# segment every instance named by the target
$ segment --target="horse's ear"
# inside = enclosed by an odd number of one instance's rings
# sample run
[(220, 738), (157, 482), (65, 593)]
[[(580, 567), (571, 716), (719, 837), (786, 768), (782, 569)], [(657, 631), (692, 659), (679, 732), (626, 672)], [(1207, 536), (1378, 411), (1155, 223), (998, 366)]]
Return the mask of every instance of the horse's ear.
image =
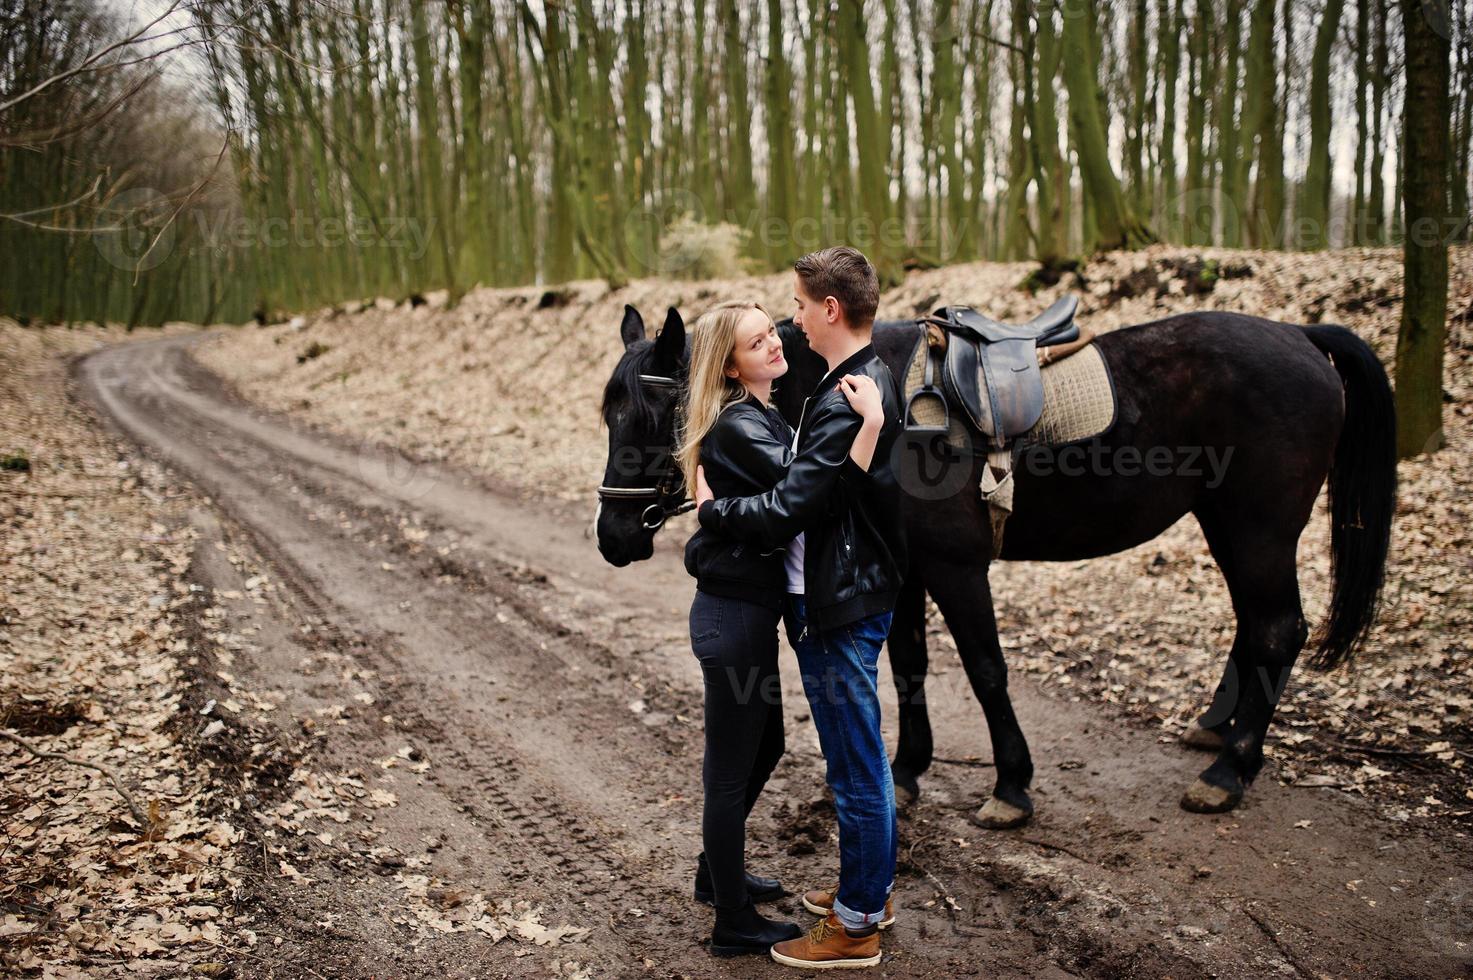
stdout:
[(626, 304), (624, 315), (620, 330), (621, 341), (626, 348), (636, 341), (644, 339), (645, 335), (645, 327), (642, 317), (634, 307)]
[(658, 362), (665, 367), (672, 369), (683, 360), (686, 348), (686, 337), (683, 319), (675, 307), (670, 307), (666, 320), (656, 339), (656, 354)]

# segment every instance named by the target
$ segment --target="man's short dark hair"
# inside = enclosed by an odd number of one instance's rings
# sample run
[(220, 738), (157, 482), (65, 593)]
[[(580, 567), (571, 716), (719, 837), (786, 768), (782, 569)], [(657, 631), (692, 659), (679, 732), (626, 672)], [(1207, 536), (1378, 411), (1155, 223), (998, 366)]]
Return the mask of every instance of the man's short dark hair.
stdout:
[(845, 246), (834, 246), (807, 254), (795, 262), (794, 268), (809, 296), (821, 300), (831, 295), (836, 298), (851, 326), (860, 328), (872, 325), (878, 307), (879, 285), (876, 271), (866, 257), (856, 249)]

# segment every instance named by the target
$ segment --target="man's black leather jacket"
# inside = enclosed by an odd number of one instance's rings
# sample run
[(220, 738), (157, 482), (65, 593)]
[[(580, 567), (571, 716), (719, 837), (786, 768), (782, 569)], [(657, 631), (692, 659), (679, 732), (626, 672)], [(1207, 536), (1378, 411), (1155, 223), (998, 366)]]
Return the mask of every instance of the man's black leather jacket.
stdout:
[[(890, 372), (868, 344), (829, 372), (805, 402), (798, 430), (796, 453), (784, 476), (772, 489), (756, 495), (726, 496), (712, 483), (717, 498), (699, 509), (701, 527), (767, 549), (785, 547), (800, 531), (806, 533), (804, 571), (808, 620), (819, 629), (829, 629), (893, 609), (906, 564), (900, 495), (890, 456), (900, 428), (900, 396)], [(848, 455), (862, 421), (837, 386), (838, 379), (848, 373), (871, 376), (882, 394), (886, 418), (868, 473), (858, 467)]]
[[(710, 488), (720, 497), (740, 497), (768, 491), (782, 479), (792, 459), (792, 429), (777, 411), (750, 397), (723, 410), (701, 443), (700, 461)], [(688, 572), (697, 579), (697, 587), (708, 594), (742, 599), (780, 610), (786, 589), (783, 548), (763, 548), (725, 533), (700, 527), (686, 544), (685, 563)]]

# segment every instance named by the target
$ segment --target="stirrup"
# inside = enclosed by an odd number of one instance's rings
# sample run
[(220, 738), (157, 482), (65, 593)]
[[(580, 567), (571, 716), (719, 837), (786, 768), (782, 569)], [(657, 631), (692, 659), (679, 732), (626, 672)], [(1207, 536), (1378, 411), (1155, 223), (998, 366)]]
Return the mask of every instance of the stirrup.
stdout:
[[(938, 388), (930, 388), (922, 387), (913, 392), (907, 400), (903, 416), (904, 432), (923, 435), (939, 435), (944, 436), (950, 432), (950, 421), (949, 406), (943, 392)], [(939, 425), (924, 425), (913, 421), (912, 407), (916, 400), (924, 397), (935, 398), (941, 405), (942, 419)]]
[[(921, 435), (946, 436), (950, 430), (950, 411), (948, 401), (943, 390), (936, 382), (935, 374), (936, 368), (935, 356), (929, 345), (924, 332), (919, 344), (926, 345), (923, 379), (920, 386), (907, 399), (902, 417), (903, 428), (905, 432)], [(925, 425), (917, 423), (913, 420), (913, 406), (917, 400), (923, 398), (934, 398), (941, 404), (942, 418), (940, 425)]]

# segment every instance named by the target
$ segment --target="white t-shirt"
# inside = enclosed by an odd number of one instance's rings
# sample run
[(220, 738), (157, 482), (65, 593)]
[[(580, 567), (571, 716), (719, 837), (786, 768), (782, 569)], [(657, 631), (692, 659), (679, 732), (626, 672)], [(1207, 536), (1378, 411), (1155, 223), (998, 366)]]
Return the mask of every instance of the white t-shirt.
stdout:
[(805, 594), (804, 562), (805, 544), (805, 534), (800, 532), (788, 546), (784, 561), (787, 578), (787, 593), (801, 596)]
[[(805, 594), (804, 558), (805, 550), (805, 535), (801, 531), (788, 545), (784, 563), (787, 576), (787, 593), (801, 596)], [(790, 449), (796, 455), (799, 436), (799, 432), (795, 431)], [(802, 411), (806, 415), (807, 399)]]

